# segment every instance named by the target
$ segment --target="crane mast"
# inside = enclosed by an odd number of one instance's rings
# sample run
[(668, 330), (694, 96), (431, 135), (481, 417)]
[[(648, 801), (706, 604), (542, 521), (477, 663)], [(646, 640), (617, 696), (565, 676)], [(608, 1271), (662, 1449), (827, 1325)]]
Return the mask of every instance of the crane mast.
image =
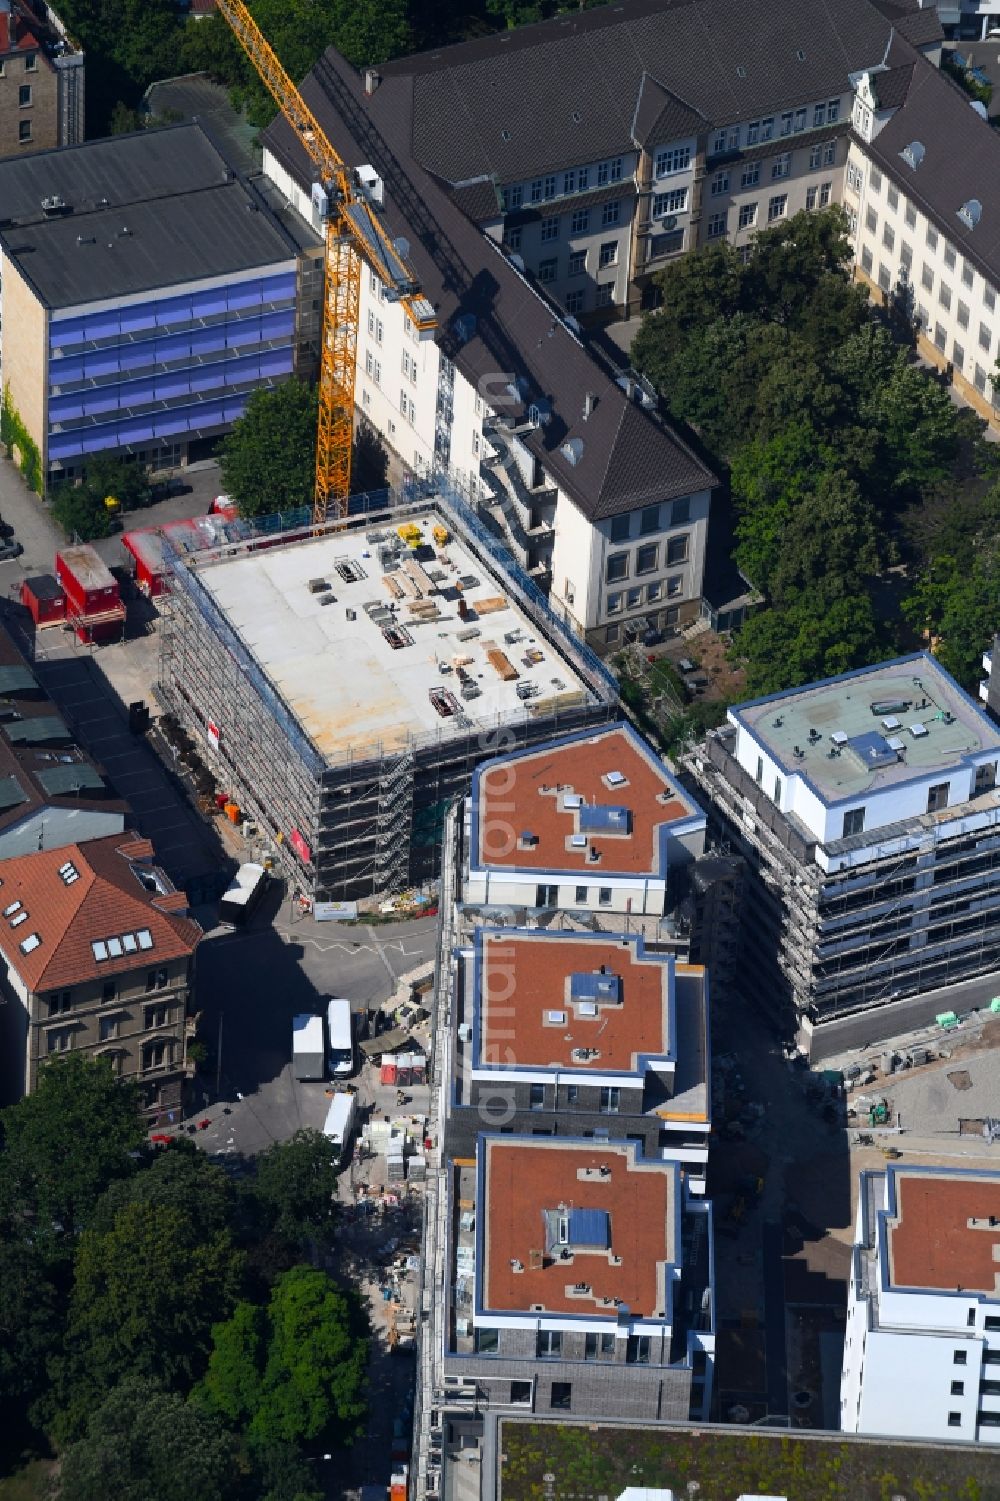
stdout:
[[(351, 174), (256, 23), (243, 0), (218, 0), (218, 8), (314, 165), (327, 198), (328, 210), (325, 225), (325, 279), (321, 342), (313, 520), (317, 523), (344, 516), (350, 492), (357, 338), (361, 282), (362, 252), (394, 300), (405, 300), (409, 309), (418, 289), (410, 269), (360, 191), (355, 188)], [(421, 317), (421, 327), (433, 323), (433, 311), (424, 303), (430, 318)]]

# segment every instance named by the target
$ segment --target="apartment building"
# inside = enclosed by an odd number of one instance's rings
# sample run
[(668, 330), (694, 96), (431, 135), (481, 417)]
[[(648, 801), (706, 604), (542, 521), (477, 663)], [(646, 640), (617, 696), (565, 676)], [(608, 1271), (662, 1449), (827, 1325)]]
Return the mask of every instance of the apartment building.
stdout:
[(948, 375), (965, 400), (984, 418), (996, 421), (995, 369), (1000, 343), (997, 301), (1000, 290), (1000, 257), (990, 227), (997, 200), (991, 195), (1000, 175), (1000, 141), (977, 107), (946, 74), (921, 65), (905, 45), (894, 41), (881, 68), (863, 73), (857, 80), (852, 111), (853, 130), (846, 171), (844, 202), (854, 228), (858, 274), (881, 301), (894, 304), (916, 323), (920, 354)]
[(604, 926), (620, 926), (623, 917), (638, 921), (649, 916), (655, 928), (684, 885), (683, 872), (704, 850), (706, 815), (650, 747), (629, 725), (620, 723), (608, 729), (563, 737), (539, 748), (493, 757), (475, 768), (464, 821), (463, 896), (469, 906), (565, 910)]
[(202, 930), (187, 914), (187, 901), (156, 865), (151, 843), (128, 832), (0, 861), (0, 944), (4, 1070), (3, 1091), (8, 1102), (33, 1091), (46, 1060), (75, 1050), (109, 1060), (117, 1076), (137, 1082), (145, 1111), (152, 1115), (181, 1104), (195, 952)]
[(850, 1276), (841, 1390), (841, 1428), (858, 1434), (1000, 1444), (1000, 1303), (996, 1271), (1000, 1253), (1000, 1173), (978, 1170), (905, 1165), (861, 1174), (857, 1221)]
[(475, 926), (453, 953), (449, 970), (452, 1072), (446, 1131), (447, 1151), (458, 1157), (472, 1154), (479, 1131), (502, 1129), (526, 1136), (550, 1135), (638, 1141), (644, 1156), (680, 1163), (689, 1192), (704, 1194), (710, 1123), (708, 1075), (708, 982), (704, 967), (676, 961), (673, 954), (648, 948), (641, 935)]
[[(659, 419), (652, 394), (601, 360), (583, 341), (578, 326), (466, 214), (445, 187), (410, 154), (408, 125), (397, 118), (396, 102), (408, 95), (407, 79), (388, 77), (372, 92), (332, 50), (303, 84), (304, 95), (347, 162), (354, 165), (392, 234), (404, 240), (431, 318), (419, 327), (369, 269), (362, 279), (356, 380), (358, 408), (407, 467), (421, 474), (441, 471), (504, 540), (565, 622), (599, 651), (694, 620), (702, 609), (710, 498), (717, 479), (675, 430)], [(312, 214), (310, 165), (289, 127), (279, 118), (263, 136), (265, 173), (307, 222)]]
[(436, 1355), (442, 1390), (456, 1403), (471, 1397), (478, 1411), (511, 1409), (594, 1418), (704, 1420), (710, 1404), (715, 1344), (710, 1204), (687, 1195), (677, 1163), (646, 1159), (634, 1141), (603, 1142), (510, 1135), (481, 1135), (474, 1161), (459, 1159), (447, 1164), (448, 1283), (440, 1316), (441, 1345)]
[(0, 0), (0, 157), (17, 156), (81, 142), (84, 138), (85, 56), (73, 40), (55, 11), (42, 0)]
[[(907, 998), (921, 997), (920, 1008), (905, 1004), (907, 1026), (951, 1009), (959, 982), (980, 979), (987, 1003), (1000, 971), (1000, 791), (997, 787), (1000, 730), (926, 652), (739, 705), (684, 763), (720, 837), (747, 858), (751, 896), (743, 910), (741, 986), (780, 1016), (817, 1058), (895, 1033)], [(980, 1003), (965, 990), (960, 1006)]]
[(27, 438), (15, 456), (36, 486), (79, 475), (89, 455), (99, 452), (134, 456), (153, 467), (174, 466), (207, 451), (207, 444), (241, 415), (252, 391), (287, 378), (296, 366), (298, 276), (308, 260), (258, 195), (238, 178), (198, 124), (105, 139), (0, 163), (2, 311), (0, 362), (5, 403)]

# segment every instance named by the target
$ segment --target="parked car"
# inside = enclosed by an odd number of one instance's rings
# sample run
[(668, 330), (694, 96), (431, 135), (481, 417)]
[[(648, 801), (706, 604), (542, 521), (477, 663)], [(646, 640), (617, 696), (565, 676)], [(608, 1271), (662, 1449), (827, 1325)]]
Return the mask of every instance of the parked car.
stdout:
[(12, 537), (5, 540), (0, 541), (0, 561), (10, 560), (19, 556), (23, 551), (22, 545)]

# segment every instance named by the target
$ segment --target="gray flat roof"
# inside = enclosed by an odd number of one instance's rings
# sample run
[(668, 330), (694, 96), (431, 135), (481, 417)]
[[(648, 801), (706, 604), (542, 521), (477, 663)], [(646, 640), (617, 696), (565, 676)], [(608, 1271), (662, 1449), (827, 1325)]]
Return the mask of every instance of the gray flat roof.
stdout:
[[(198, 124), (186, 124), (0, 161), (0, 244), (45, 305), (54, 308), (80, 305), (293, 260), (296, 247), (257, 194), (236, 177), (219, 151)], [(41, 200), (59, 198), (66, 206), (58, 213), (45, 215)]]
[[(504, 590), (503, 578), (489, 572), (480, 556), (454, 537), (418, 562), (433, 587), (418, 597), (405, 587), (406, 567), (383, 571), (376, 537), (397, 538), (396, 528), (385, 525), (374, 532), (347, 530), (248, 554), (191, 561), (201, 581), (321, 755), (333, 764), (350, 752), (364, 755), (401, 749), (413, 737), (454, 738), (524, 713), (550, 712), (585, 700), (589, 692), (570, 664)], [(433, 526), (448, 524), (443, 514), (424, 511), (416, 518), (426, 545), (433, 543)], [(480, 692), (464, 698), (457, 669), (460, 664)], [(450, 695), (451, 713), (440, 714), (430, 693)], [(403, 644), (392, 647), (382, 628), (401, 628)], [(476, 606), (502, 600), (501, 607), (479, 614)], [(530, 684), (532, 697), (522, 700), (517, 690)], [(501, 659), (487, 657), (490, 649), (504, 655), (512, 677)], [(400, 558), (404, 565), (415, 557), (407, 547)], [(349, 582), (338, 569), (362, 574)], [(537, 663), (526, 660), (529, 652), (541, 654)], [(468, 617), (458, 614), (464, 599)]]
[(1000, 752), (1000, 731), (929, 654), (918, 654), (734, 707), (732, 717), (790, 774), (805, 774), (821, 795), (831, 801), (958, 766), (966, 757), (987, 751)]

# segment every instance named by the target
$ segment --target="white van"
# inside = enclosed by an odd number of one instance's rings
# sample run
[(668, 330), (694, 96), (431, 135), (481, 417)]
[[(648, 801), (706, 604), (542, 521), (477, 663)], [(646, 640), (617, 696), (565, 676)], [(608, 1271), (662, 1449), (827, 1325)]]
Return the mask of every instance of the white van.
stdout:
[(348, 1078), (355, 1070), (354, 1031), (350, 1003), (345, 999), (336, 998), (330, 1000), (327, 1007), (327, 1027), (329, 1050), (329, 1073), (334, 1078)]

